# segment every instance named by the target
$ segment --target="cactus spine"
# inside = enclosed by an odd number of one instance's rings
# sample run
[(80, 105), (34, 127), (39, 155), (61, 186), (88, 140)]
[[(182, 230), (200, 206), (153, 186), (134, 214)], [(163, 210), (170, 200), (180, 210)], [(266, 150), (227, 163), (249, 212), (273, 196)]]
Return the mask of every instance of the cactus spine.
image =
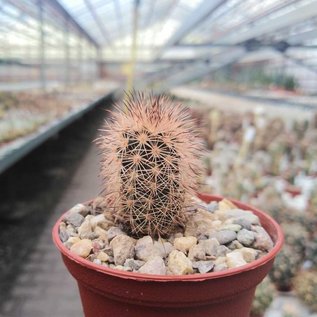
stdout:
[(177, 227), (185, 225), (186, 217), (186, 209), (189, 205), (197, 185), (197, 181), (200, 171), (201, 143), (195, 133), (194, 124), (187, 110), (180, 105), (172, 104), (171, 100), (165, 96), (157, 97), (147, 96), (141, 93), (128, 95), (125, 103), (126, 111), (121, 110), (117, 106), (117, 111), (113, 112), (111, 120), (107, 122), (97, 142), (101, 150), (101, 175), (104, 181), (103, 191), (113, 211), (115, 222), (122, 225), (132, 236), (166, 236), (173, 232)]

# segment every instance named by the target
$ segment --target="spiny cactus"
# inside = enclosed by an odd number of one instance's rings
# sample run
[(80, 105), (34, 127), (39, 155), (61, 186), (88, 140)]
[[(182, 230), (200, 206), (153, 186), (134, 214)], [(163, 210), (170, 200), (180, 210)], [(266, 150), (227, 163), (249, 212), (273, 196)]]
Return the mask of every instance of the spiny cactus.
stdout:
[(186, 221), (187, 209), (196, 190), (198, 177), (201, 172), (199, 160), (202, 155), (202, 144), (196, 134), (194, 124), (187, 109), (178, 104), (173, 104), (171, 100), (165, 96), (155, 97), (140, 93), (128, 95), (123, 110), (118, 107), (106, 124), (97, 142), (101, 150), (101, 175), (104, 181), (103, 193), (107, 197), (114, 216), (115, 222), (122, 225), (124, 229), (134, 236), (140, 236), (149, 235), (153, 237), (159, 236), (163, 237), (168, 235), (174, 231), (176, 227), (183, 227)]
[(250, 316), (253, 317), (258, 316), (262, 316), (268, 307), (269, 307), (273, 300), (276, 293), (276, 291), (273, 284), (267, 276), (257, 287), (255, 292), (255, 296), (252, 303), (251, 311)]
[(289, 245), (285, 245), (277, 256), (276, 255), (275, 261), (269, 275), (272, 281), (275, 285), (278, 290), (283, 291), (289, 291), (292, 286), (292, 279), (298, 271), (301, 264), (301, 258)]
[(306, 258), (311, 262), (311, 266), (316, 269), (317, 269), (317, 234), (315, 234), (310, 240), (307, 245), (306, 254)]
[(281, 225), (285, 236), (285, 243), (289, 246), (303, 259), (304, 259), (306, 246), (308, 241), (308, 232), (305, 227), (298, 223), (284, 223)]
[(316, 299), (317, 289), (317, 270), (312, 270), (314, 271), (304, 271), (299, 274), (298, 275), (294, 280), (294, 287), (295, 291), (300, 298), (307, 304), (312, 311), (317, 312), (317, 303)]

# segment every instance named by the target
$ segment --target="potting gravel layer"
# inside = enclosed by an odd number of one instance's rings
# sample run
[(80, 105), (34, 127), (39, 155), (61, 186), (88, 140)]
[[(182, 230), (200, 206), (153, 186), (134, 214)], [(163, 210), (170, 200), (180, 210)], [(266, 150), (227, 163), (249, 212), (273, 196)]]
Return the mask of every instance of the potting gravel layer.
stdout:
[(79, 256), (99, 265), (121, 270), (148, 274), (169, 275), (179, 275), (222, 271), (244, 265), (257, 259), (268, 253), (273, 247), (273, 241), (260, 223), (259, 218), (250, 211), (242, 210), (226, 199), (219, 202), (214, 201), (208, 204), (196, 198), (190, 211), (186, 227), (168, 238), (152, 239), (149, 235), (138, 239), (130, 237), (122, 228), (114, 224), (111, 213), (107, 211), (105, 199), (98, 197), (86, 205), (82, 204), (76, 205), (66, 213), (59, 227), (59, 235), (61, 240), (70, 251)]

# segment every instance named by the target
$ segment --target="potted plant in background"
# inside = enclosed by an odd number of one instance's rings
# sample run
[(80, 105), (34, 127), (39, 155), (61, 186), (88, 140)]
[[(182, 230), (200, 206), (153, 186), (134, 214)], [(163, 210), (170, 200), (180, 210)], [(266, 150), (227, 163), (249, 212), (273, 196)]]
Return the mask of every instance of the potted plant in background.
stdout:
[(57, 222), (53, 230), (53, 238), (69, 271), (77, 280), (86, 316), (191, 316), (244, 317), (248, 316), (256, 287), (267, 274), (282, 244), (283, 236), (280, 228), (272, 218), (263, 212), (240, 202), (206, 194), (196, 194), (197, 180), (200, 173), (203, 147), (187, 109), (178, 104), (174, 104), (166, 97), (148, 97), (143, 94), (133, 94), (126, 99), (124, 110), (117, 109), (106, 124), (97, 142), (101, 150), (101, 174), (104, 184), (102, 196), (84, 204), (77, 205), (64, 214)]
[(251, 308), (250, 317), (263, 317), (264, 314), (267, 309), (271, 304), (276, 294), (276, 291), (273, 284), (267, 276), (257, 287), (255, 293)]
[(317, 313), (317, 303), (316, 299), (317, 289), (317, 270), (315, 269), (310, 269), (312, 270), (302, 271), (295, 277), (294, 282), (294, 286), (295, 292), (299, 297), (309, 308), (312, 312)]

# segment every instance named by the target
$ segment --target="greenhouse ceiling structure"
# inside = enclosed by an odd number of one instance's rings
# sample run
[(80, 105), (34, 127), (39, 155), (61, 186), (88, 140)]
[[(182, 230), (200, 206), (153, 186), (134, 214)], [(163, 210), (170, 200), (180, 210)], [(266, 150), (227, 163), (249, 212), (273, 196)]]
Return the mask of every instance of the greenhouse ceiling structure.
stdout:
[(184, 83), (203, 76), (227, 65), (247, 60), (252, 61), (274, 58), (290, 61), (296, 65), (317, 73), (317, 0), (141, 0), (1, 0), (1, 51), (0, 56), (2, 63), (7, 63), (40, 67), (42, 80), (47, 80), (46, 67), (57, 65), (66, 69), (86, 62), (113, 65), (123, 68), (133, 62), (135, 74), (147, 84), (157, 82), (164, 78), (163, 88)]

